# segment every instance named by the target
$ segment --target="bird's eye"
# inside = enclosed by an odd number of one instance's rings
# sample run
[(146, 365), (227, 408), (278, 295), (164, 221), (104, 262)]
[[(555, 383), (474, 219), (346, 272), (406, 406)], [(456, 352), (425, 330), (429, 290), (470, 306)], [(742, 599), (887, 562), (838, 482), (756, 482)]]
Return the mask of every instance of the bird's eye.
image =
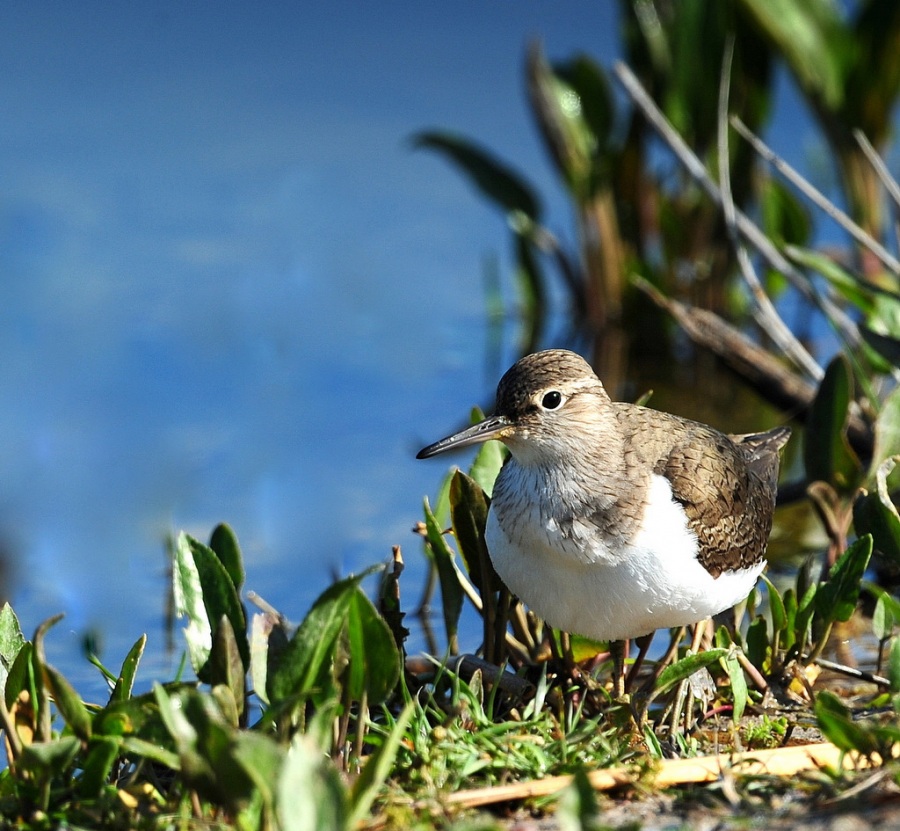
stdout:
[(546, 393), (541, 400), (541, 404), (544, 409), (551, 410), (558, 408), (562, 402), (562, 396), (560, 392), (554, 390)]

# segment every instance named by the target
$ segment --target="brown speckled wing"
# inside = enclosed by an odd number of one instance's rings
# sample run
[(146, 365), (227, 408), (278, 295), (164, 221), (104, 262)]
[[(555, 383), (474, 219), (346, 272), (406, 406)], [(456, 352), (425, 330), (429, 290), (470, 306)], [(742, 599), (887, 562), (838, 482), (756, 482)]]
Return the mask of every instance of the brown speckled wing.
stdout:
[(728, 436), (704, 425), (654, 410), (630, 408), (625, 419), (634, 451), (643, 456), (655, 473), (665, 476), (671, 484), (674, 498), (684, 507), (690, 527), (697, 536), (699, 544), (698, 560), (714, 578), (725, 571), (751, 567), (763, 558), (771, 529), (777, 486), (779, 451), (790, 435), (788, 428), (779, 428), (760, 435)]

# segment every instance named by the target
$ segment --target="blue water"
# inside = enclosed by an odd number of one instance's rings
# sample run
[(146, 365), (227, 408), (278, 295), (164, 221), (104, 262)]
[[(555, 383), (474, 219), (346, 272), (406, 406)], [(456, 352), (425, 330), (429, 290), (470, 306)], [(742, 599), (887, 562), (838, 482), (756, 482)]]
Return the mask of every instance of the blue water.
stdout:
[(500, 326), (500, 350), (491, 353), (497, 330), (485, 313), (484, 276), (494, 260), (507, 272), (508, 248), (503, 221), (440, 159), (409, 148), (415, 130), (444, 126), (476, 137), (526, 171), (549, 200), (550, 225), (565, 235), (571, 223), (527, 112), (522, 79), (524, 45), (538, 34), (553, 59), (588, 51), (607, 64), (616, 56), (613, 4), (575, 3), (565, 12), (536, 0), (520, 3), (266, 5), (169, 3), (107, 7), (7, 2), (0, 9), (0, 405), (0, 545), (12, 568), (2, 585), (29, 635), (41, 620), (61, 610), (67, 617), (49, 636), (48, 653), (87, 695), (100, 695), (99, 677), (78, 656), (83, 635), (96, 632), (106, 661), (115, 667), (140, 632), (151, 636), (141, 683), (167, 675), (179, 659), (164, 652), (165, 535), (184, 529), (203, 539), (218, 521), (229, 521), (244, 544), (249, 587), (296, 620), (333, 576), (386, 559), (394, 543), (406, 547), (408, 597), (418, 599), (419, 544), (411, 532), (425, 494), (434, 493), (444, 466), (414, 462), (415, 450), (460, 425), (472, 404), (489, 405), (497, 376), (516, 354), (516, 323)]

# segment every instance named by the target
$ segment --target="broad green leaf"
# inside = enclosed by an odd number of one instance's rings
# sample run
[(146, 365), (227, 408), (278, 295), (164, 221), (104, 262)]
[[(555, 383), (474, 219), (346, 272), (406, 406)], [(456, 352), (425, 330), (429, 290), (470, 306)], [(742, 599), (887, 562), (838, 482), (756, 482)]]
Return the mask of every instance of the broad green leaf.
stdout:
[(802, 597), (797, 601), (793, 627), (793, 646), (803, 649), (811, 631), (815, 612), (821, 608), (819, 599), (821, 588), (819, 583), (809, 583)]
[(559, 795), (557, 809), (554, 818), (559, 828), (563, 831), (585, 831), (589, 829), (602, 828), (596, 793), (583, 767), (579, 764), (575, 769), (571, 782)]
[(864, 755), (870, 755), (878, 749), (871, 733), (862, 725), (854, 722), (848, 708), (835, 694), (827, 690), (822, 690), (815, 697), (815, 713), (820, 728), (824, 736), (844, 752), (856, 751)]
[(893, 457), (884, 462), (878, 469), (876, 476), (876, 493), (861, 491), (853, 506), (854, 527), (858, 535), (871, 535), (874, 549), (888, 562), (895, 567), (900, 567), (900, 515), (889, 494), (887, 484), (887, 477), (896, 463)]
[(353, 826), (348, 822), (348, 809), (346, 792), (336, 769), (309, 738), (299, 733), (294, 737), (277, 782), (277, 796), (278, 814), (282, 831), (345, 831)]
[(836, 621), (844, 622), (849, 620), (855, 610), (859, 595), (862, 581), (872, 553), (872, 536), (866, 535), (856, 540), (838, 559), (830, 570), (826, 581), (818, 587), (815, 603), (816, 609), (824, 625)]
[(222, 685), (230, 691), (236, 714), (233, 724), (237, 726), (238, 718), (243, 714), (245, 699), (245, 683), (246, 673), (233, 628), (228, 618), (224, 615), (218, 620), (209, 661), (207, 666), (209, 682), (212, 686)]
[(137, 670), (147, 642), (147, 637), (145, 633), (132, 646), (123, 663), (114, 687), (110, 696), (110, 701), (120, 701), (129, 699), (132, 694), (133, 686)]
[(34, 701), (36, 696), (36, 688), (33, 667), (33, 643), (26, 641), (16, 656), (9, 670), (5, 684), (5, 699), (7, 707), (11, 707), (22, 691), (26, 691), (29, 693), (30, 700)]
[(815, 100), (820, 100), (829, 111), (837, 110), (844, 104), (844, 74), (843, 69), (847, 35), (843, 28), (836, 4), (828, 0), (806, 0), (802, 4), (790, 0), (740, 0), (739, 4), (747, 11), (789, 66), (804, 93)]
[(867, 317), (875, 310), (875, 302), (870, 288), (866, 286), (859, 277), (845, 269), (831, 257), (815, 250), (794, 246), (786, 246), (786, 253), (792, 260), (816, 272), (825, 278), (836, 291)]
[(721, 648), (714, 648), (685, 657), (666, 667), (659, 676), (654, 691), (654, 695), (660, 695), (680, 682), (701, 669), (705, 668), (728, 655), (729, 650)]
[(612, 90), (603, 68), (591, 58), (585, 55), (578, 55), (573, 60), (554, 65), (554, 74), (569, 86), (577, 94), (583, 118), (592, 133), (594, 143), (598, 150), (604, 148), (608, 145), (615, 121), (615, 104)]
[(173, 577), (176, 608), (179, 615), (187, 615), (189, 621), (186, 631), (189, 654), (195, 671), (201, 680), (207, 680), (206, 666), (212, 646), (213, 631), (223, 615), (228, 618), (232, 626), (244, 667), (249, 667), (249, 646), (247, 640), (245, 614), (233, 582), (221, 560), (210, 548), (182, 532), (176, 541)]
[(781, 246), (786, 244), (796, 246), (805, 244), (809, 238), (812, 225), (809, 212), (792, 191), (783, 183), (776, 178), (765, 177), (760, 184), (760, 205), (762, 216), (762, 224), (767, 236)]
[(4, 603), (0, 611), (0, 694), (4, 693), (9, 670), (26, 640), (22, 632), (16, 615), (9, 603)]
[(58, 709), (66, 723), (77, 737), (84, 741), (90, 740), (92, 731), (92, 719), (81, 698), (68, 681), (60, 672), (48, 664), (43, 664), (44, 677)]
[(424, 502), (426, 541), (437, 569), (441, 592), (443, 614), (447, 639), (451, 652), (457, 652), (457, 633), (464, 597), (454, 563), (454, 554), (447, 542), (426, 498)]
[(99, 796), (102, 787), (107, 783), (113, 764), (119, 756), (123, 744), (119, 737), (93, 737), (88, 746), (79, 783), (79, 790), (82, 795), (89, 798)]
[(337, 581), (321, 594), (280, 655), (277, 665), (269, 667), (267, 682), (267, 695), (273, 703), (286, 701), (293, 698), (312, 697), (313, 701), (326, 699), (335, 693), (333, 666), (338, 644), (353, 596), (367, 572)]
[(787, 624), (787, 618), (784, 601), (781, 594), (771, 581), (764, 574), (762, 578), (767, 588), (767, 595), (772, 619), (773, 633), (783, 633)]
[(196, 673), (207, 664), (212, 645), (212, 625), (204, 603), (203, 592), (199, 571), (195, 562), (189, 538), (182, 532), (178, 536), (175, 546), (172, 567), (174, 604), (177, 617), (187, 617), (187, 624), (184, 630), (189, 656)]
[(127, 736), (122, 738), (122, 750), (131, 757), (139, 757), (162, 765), (174, 771), (180, 771), (180, 761), (178, 755), (163, 747), (155, 742), (149, 742), (137, 737)]
[(252, 797), (255, 790), (254, 783), (235, 754), (238, 733), (229, 727), (211, 696), (193, 688), (184, 687), (170, 693), (157, 683), (154, 690), (162, 720), (175, 742), (182, 776), (186, 784), (207, 798), (219, 802), (231, 811), (239, 810)]
[(289, 632), (285, 621), (278, 615), (271, 612), (256, 613), (251, 620), (251, 637), (250, 641), (251, 657), (250, 674), (254, 692), (263, 703), (269, 704), (268, 691), (268, 679), (270, 671), (280, 663), (282, 655), (289, 641)]
[(731, 683), (733, 704), (732, 718), (735, 725), (739, 723), (743, 715), (748, 699), (748, 688), (742, 665), (732, 651), (722, 660)]
[(492, 565), (484, 538), (485, 527), (489, 506), (485, 494), (477, 483), (461, 471), (457, 470), (451, 480), (450, 497), (452, 523), (455, 536), (470, 579), (483, 596), (490, 594), (500, 588), (500, 581)]
[[(481, 488), (487, 497), (491, 497), (494, 484), (508, 454), (502, 442), (493, 440), (482, 443), (469, 470), (469, 475)], [(472, 423), (483, 420), (484, 416), (480, 409), (475, 408), (472, 413)], [(436, 516), (440, 516), (436, 510)]]
[(862, 586), (864, 590), (877, 598), (876, 605), (873, 615), (873, 632), (878, 640), (884, 640), (892, 634), (892, 627), (900, 622), (900, 601), (887, 590), (876, 584), (868, 581), (863, 581)]
[(31, 690), (32, 698), (32, 704), (36, 713), (36, 721), (35, 738), (37, 743), (49, 741), (52, 735), (51, 722), (52, 717), (49, 698), (50, 694), (44, 673), (45, 658), (44, 640), (47, 632), (64, 617), (61, 613), (44, 620), (36, 629), (32, 640), (33, 646), (31, 654), (31, 675), (30, 679), (34, 685)]
[(16, 763), (17, 769), (21, 771), (27, 771), (42, 777), (61, 774), (71, 766), (81, 748), (81, 740), (75, 736), (65, 736), (51, 740), (34, 742), (23, 747), (22, 752)]
[(889, 603), (887, 594), (881, 594), (876, 602), (872, 620), (873, 629), (873, 633), (879, 641), (883, 641), (889, 638), (893, 633), (897, 620), (895, 613), (895, 606)]
[(540, 322), (543, 318), (545, 305), (545, 287), (546, 282), (539, 255), (531, 235), (525, 232), (517, 231), (514, 238), (515, 246), (515, 274), (523, 308), (522, 314), (523, 322), (531, 328), (525, 339), (528, 344), (535, 342)]
[(399, 679), (400, 671), (400, 654), (390, 630), (362, 589), (357, 587), (350, 600), (346, 623), (349, 662), (344, 672), (345, 691), (351, 701), (359, 702), (365, 696), (370, 707), (380, 704), (391, 694)]
[[(900, 455), (900, 387), (896, 387), (885, 399), (878, 414), (875, 425), (875, 443), (874, 447), (871, 474), (877, 473), (878, 468), (891, 457)], [(892, 480), (891, 485), (896, 484)]]
[(890, 691), (895, 694), (900, 693), (900, 638), (894, 638), (891, 644), (888, 660), (888, 677), (890, 684)]
[(763, 617), (758, 617), (748, 626), (746, 637), (746, 654), (751, 663), (765, 673), (767, 666), (767, 655), (769, 644), (766, 621)]
[(395, 759), (400, 746), (406, 737), (406, 731), (416, 707), (415, 702), (409, 702), (401, 712), (378, 748), (369, 755), (362, 770), (354, 781), (349, 794), (350, 809), (347, 824), (347, 828), (355, 828), (366, 817), (376, 796), (392, 772)]
[(216, 526), (210, 538), (209, 548), (214, 551), (227, 571), (237, 592), (239, 593), (245, 579), (245, 575), (242, 556), (237, 537), (230, 525), (223, 523)]
[[(797, 591), (793, 589), (787, 589), (783, 596), (785, 615), (785, 626), (782, 635), (781, 644), (781, 648), (788, 652), (795, 644), (797, 640), (797, 630), (796, 626), (798, 611)], [(777, 636), (777, 631), (773, 633), (773, 638)]]
[(804, 437), (804, 461), (807, 477), (810, 482), (823, 481), (845, 492), (855, 487), (860, 471), (859, 463), (849, 446), (846, 436), (846, 425), (852, 396), (850, 370), (847, 358), (840, 354), (830, 363), (822, 380), (808, 415)]
[(447, 132), (435, 131), (426, 131), (413, 136), (413, 145), (418, 148), (425, 148), (439, 152), (455, 164), (483, 194), (507, 212), (516, 224), (521, 221), (515, 217), (520, 216), (529, 222), (539, 222), (540, 204), (531, 187), (520, 175), (484, 149), (467, 139)]
[(539, 46), (533, 46), (529, 52), (527, 63), (529, 88), (532, 108), (551, 154), (563, 178), (578, 201), (583, 202), (589, 197), (593, 186), (593, 162), (598, 146), (598, 140), (584, 115), (581, 94), (559, 73), (555, 73), (547, 63)]
[(276, 800), (276, 788), (286, 756), (285, 750), (270, 736), (252, 730), (241, 730), (234, 736), (231, 752), (235, 760), (240, 766), (245, 774), (254, 784), (267, 808), (274, 808)]

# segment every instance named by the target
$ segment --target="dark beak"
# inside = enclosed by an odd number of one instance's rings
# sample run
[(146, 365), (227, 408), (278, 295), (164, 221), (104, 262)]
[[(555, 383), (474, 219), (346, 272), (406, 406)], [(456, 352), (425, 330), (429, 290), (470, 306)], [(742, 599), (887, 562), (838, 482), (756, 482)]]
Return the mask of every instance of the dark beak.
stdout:
[(442, 439), (420, 450), (416, 456), (417, 459), (425, 459), (447, 451), (462, 448), (481, 443), (491, 439), (498, 439), (509, 432), (512, 425), (506, 417), (501, 415), (496, 415), (488, 418), (466, 429), (448, 437)]

